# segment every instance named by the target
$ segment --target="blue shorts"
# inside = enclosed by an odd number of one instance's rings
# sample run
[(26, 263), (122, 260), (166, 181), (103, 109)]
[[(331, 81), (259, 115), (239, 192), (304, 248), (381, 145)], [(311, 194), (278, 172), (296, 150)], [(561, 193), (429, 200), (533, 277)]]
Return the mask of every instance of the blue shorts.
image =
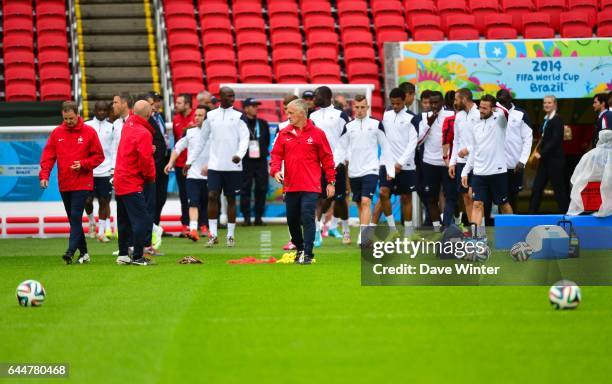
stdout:
[(385, 187), (390, 189), (391, 193), (397, 195), (405, 194), (409, 194), (416, 190), (417, 179), (417, 175), (415, 170), (402, 170), (397, 174), (396, 174), (394, 179), (390, 180), (387, 180), (387, 175), (386, 168), (384, 165), (379, 167), (379, 172), (380, 188)]
[[(336, 178), (335, 193), (333, 199), (337, 201), (341, 201), (345, 199), (347, 186), (346, 183), (346, 168), (344, 164), (340, 164), (336, 169)], [(324, 171), (322, 172), (321, 183), (321, 194), (324, 199), (327, 195), (326, 189), (327, 185), (327, 182)]]
[(189, 207), (194, 207), (199, 208), (203, 202), (207, 202), (208, 196), (207, 179), (191, 179), (187, 178), (186, 181), (186, 191), (188, 202)]
[(212, 192), (222, 192), (228, 197), (234, 197), (240, 193), (242, 181), (242, 171), (222, 171), (212, 170), (208, 169), (208, 190)]
[(364, 175), (364, 176), (352, 178), (349, 178), (352, 195), (352, 201), (359, 203), (362, 197), (373, 199), (376, 192), (378, 177), (377, 175)]
[(110, 200), (112, 195), (113, 186), (110, 182), (111, 177), (109, 176), (107, 177), (94, 177), (94, 186), (93, 195), (98, 199), (105, 199)]
[(514, 170), (509, 169), (507, 172), (508, 188), (508, 195), (515, 195), (522, 191), (523, 187), (523, 171), (516, 172), (515, 174)]
[(508, 202), (508, 181), (506, 173), (499, 173), (501, 174), (487, 175), (474, 175), (472, 180), (473, 198), (474, 201), (486, 202), (492, 199), (493, 203), (499, 206)]
[[(457, 192), (462, 193), (466, 193), (468, 192), (468, 188), (463, 187), (462, 183), (461, 182), (461, 176), (462, 172), (465, 167), (466, 163), (456, 163), (455, 172), (455, 179), (457, 187)], [(472, 185), (473, 172), (468, 173), (468, 187)]]

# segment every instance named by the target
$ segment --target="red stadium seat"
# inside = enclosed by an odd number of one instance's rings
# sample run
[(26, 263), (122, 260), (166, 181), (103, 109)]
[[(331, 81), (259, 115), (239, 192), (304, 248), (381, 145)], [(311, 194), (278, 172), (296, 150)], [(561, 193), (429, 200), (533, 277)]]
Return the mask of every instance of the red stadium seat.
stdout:
[(5, 86), (5, 96), (7, 102), (28, 101), (35, 101), (37, 96), (36, 93), (36, 83), (33, 81), (13, 80), (15, 81), (6, 81)]
[(380, 120), (382, 117), (384, 110), (384, 104), (383, 99), (380, 93), (378, 92), (373, 92), (371, 96), (372, 97), (371, 102), (371, 108), (372, 116)]
[(382, 50), (385, 42), (393, 42), (408, 41), (408, 34), (404, 31), (379, 31), (376, 37), (379, 49)]
[(327, 47), (315, 47), (307, 50), (306, 54), (308, 67), (324, 63), (329, 63), (334, 64), (338, 62), (338, 55), (337, 50)]
[(6, 56), (6, 52), (12, 49), (20, 49), (33, 50), (33, 37), (31, 32), (26, 32), (21, 31), (17, 32), (5, 33), (3, 37), (3, 49)]
[(412, 33), (414, 40), (419, 41), (425, 41), (430, 40), (435, 41), (444, 40), (444, 34), (441, 28), (441, 21), (439, 16), (431, 15), (427, 15), (423, 14), (412, 17)]
[(38, 46), (38, 51), (40, 52), (45, 49), (52, 48), (62, 48), (67, 49), (67, 37), (66, 32), (54, 31), (48, 31), (39, 35), (37, 40)]
[(245, 64), (240, 67), (240, 72), (241, 82), (246, 83), (272, 83), (272, 73), (271, 69), (269, 65), (259, 64)]
[(344, 47), (363, 46), (369, 47), (373, 45), (373, 41), (371, 32), (369, 31), (358, 30), (360, 31), (356, 31), (349, 33), (342, 33), (342, 40)]
[(598, 15), (597, 32), (597, 36), (602, 37), (612, 37), (612, 8), (609, 8), (600, 12)]
[[(43, 51), (38, 54), (38, 59), (39, 65), (43, 65), (51, 63), (69, 63), (69, 58), (68, 51), (65, 49), (56, 48), (58, 49), (47, 49)], [(6, 62), (6, 55), (5, 60)]]
[(403, 16), (399, 15), (393, 15), (385, 14), (375, 18), (374, 21), (376, 32), (392, 30), (403, 31), (405, 30), (405, 20)]
[(52, 16), (37, 17), (36, 24), (36, 28), (38, 33), (49, 31), (59, 31), (65, 33), (67, 28), (66, 19), (65, 15), (54, 15)]
[(272, 54), (272, 59), (274, 66), (291, 63), (296, 63), (301, 64), (303, 61), (303, 57), (302, 48), (288, 47), (286, 48), (282, 48), (274, 50)]
[(201, 27), (203, 32), (220, 31), (226, 31), (227, 33), (231, 33), (231, 24), (230, 19), (226, 16), (222, 16), (212, 15), (214, 16), (209, 16), (201, 19), (200, 21)]
[(475, 26), (476, 20), (473, 15), (462, 14), (462, 15), (457, 14), (447, 19), (448, 35), (449, 40), (479, 40), (479, 31)]
[(338, 50), (338, 35), (334, 32), (319, 32), (317, 33), (312, 33), (307, 35), (307, 46), (310, 48), (318, 47), (321, 46), (333, 48)]
[(259, 46), (267, 49), (267, 38), (265, 33), (261, 31), (246, 31), (248, 32), (238, 33), (236, 37), (236, 43), (238, 50), (248, 46)]
[(485, 18), (487, 15), (498, 14), (499, 10), (498, 4), (489, 0), (470, 0), (470, 7), (471, 13), (476, 19), (475, 25), (481, 35), (485, 35), (484, 34), (486, 30), (485, 22)]
[(257, 46), (254, 47), (245, 47), (239, 50), (238, 51), (238, 62), (240, 67), (245, 64), (261, 64), (268, 65), (268, 51), (264, 48)]
[(344, 57), (345, 65), (349, 66), (354, 63), (358, 62), (375, 63), (376, 57), (375, 50), (371, 47), (352, 47), (344, 49)]
[(587, 14), (588, 18), (589, 26), (592, 28), (596, 23), (598, 9), (598, 5), (597, 0), (568, 0), (568, 11), (578, 11)]
[(335, 23), (334, 19), (330, 16), (316, 15), (312, 15), (304, 18), (304, 30), (306, 34), (330, 32), (335, 33)]
[(555, 31), (559, 31), (560, 25), (559, 17), (561, 13), (566, 11), (566, 0), (536, 0), (537, 8), (538, 12), (544, 12), (548, 14), (550, 18), (550, 25)]
[(64, 100), (71, 99), (71, 85), (69, 81), (68, 82), (59, 80), (54, 80), (42, 83), (41, 84), (41, 101), (60, 100)]
[(366, 15), (349, 15), (344, 17), (340, 18), (339, 22), (342, 35), (349, 34), (355, 32), (370, 32), (370, 18)]
[(184, 81), (188, 80), (201, 82), (203, 78), (203, 73), (202, 68), (200, 63), (186, 63), (184, 62), (175, 64), (172, 68), (172, 73), (173, 81), (175, 82), (180, 80)]
[(278, 16), (287, 16), (298, 17), (298, 8), (296, 3), (283, 1), (281, 2), (274, 2), (272, 3), (268, 2), (268, 14), (271, 19)]
[(533, 5), (532, 0), (503, 0), (502, 7), (504, 14), (511, 15), (513, 19), (512, 26), (519, 32), (522, 28), (522, 21), (523, 15), (529, 13), (533, 11)]
[(290, 84), (295, 83), (307, 83), (308, 81), (307, 73), (305, 65), (300, 63), (290, 63), (288, 64), (282, 64), (278, 65), (275, 69), (275, 76), (278, 83)]
[(340, 72), (340, 66), (335, 63), (319, 63), (315, 65), (308, 68), (311, 80), (311, 83), (328, 84), (336, 84), (341, 83)]
[(437, 6), (438, 10), (438, 13), (441, 18), (441, 25), (444, 31), (448, 31), (449, 19), (456, 16), (465, 15), (467, 12), (467, 8), (465, 0), (446, 0), (444, 1), (439, 1)]
[(33, 34), (33, 21), (31, 17), (27, 17), (19, 15), (10, 17), (4, 18), (3, 23), (3, 33), (20, 32), (25, 32)]
[(36, 76), (34, 66), (30, 63), (15, 63), (10, 66), (6, 66), (4, 73), (6, 83), (16, 80), (29, 81), (35, 82)]
[[(217, 1), (213, 2), (208, 0), (198, 0), (198, 11), (201, 17), (205, 17), (211, 15), (222, 15), (229, 16), (230, 12), (229, 11), (228, 3), (225, 1)], [(193, 8), (191, 12), (193, 15)]]
[(175, 94), (187, 93), (193, 95), (199, 93), (205, 89), (203, 85), (201, 80), (194, 80), (188, 79), (184, 80), (180, 79), (182, 80), (177, 80), (173, 81), (173, 85)]
[(372, 13), (375, 18), (382, 15), (403, 16), (404, 10), (400, 1), (398, 0), (373, 0), (371, 3)]
[(174, 49), (169, 51), (169, 55), (171, 66), (172, 66), (178, 63), (197, 63), (199, 58), (199, 50), (191, 48), (180, 48)]
[(329, 1), (325, 0), (309, 0), (301, 4), (301, 12), (303, 17), (307, 18), (311, 16), (327, 16), (331, 17), (331, 6)]
[(237, 34), (247, 32), (265, 32), (265, 26), (263, 18), (260, 16), (242, 16), (238, 18), (235, 18), (234, 23), (234, 28)]
[(223, 64), (234, 66), (236, 61), (236, 54), (232, 46), (213, 46), (204, 50), (204, 58), (205, 66), (207, 67), (216, 63), (219, 64)]
[(371, 83), (378, 87), (379, 87), (379, 74), (380, 72), (377, 63), (358, 62), (347, 65), (347, 75), (349, 82), (362, 83)]
[(4, 65), (5, 69), (10, 67), (14, 65), (28, 65), (34, 68), (34, 54), (32, 50), (28, 50), (16, 49), (18, 50), (13, 50), (8, 54), (4, 54)]
[(68, 67), (67, 63), (60, 64), (58, 63), (54, 63), (52, 64), (47, 64), (39, 67), (39, 74), (41, 82), (44, 82), (50, 80), (70, 80), (70, 70)]
[(301, 33), (293, 31), (286, 31), (288, 32), (277, 33), (271, 34), (271, 42), (273, 50), (285, 47), (289, 47), (302, 49), (302, 37)]
[(233, 83), (237, 82), (237, 72), (235, 66), (213, 64), (215, 65), (207, 66), (206, 70), (207, 80), (210, 88), (211, 83), (217, 83), (226, 82)]
[[(229, 31), (213, 31), (215, 32), (202, 33), (202, 43), (205, 51), (210, 48), (219, 46), (224, 47), (233, 47), (234, 41), (232, 35)], [(169, 41), (169, 46), (171, 45)], [(194, 47), (197, 48), (197, 45)], [(172, 47), (169, 48), (173, 49)], [(197, 35), (196, 38), (197, 41)]]
[(196, 20), (193, 15), (189, 16), (183, 15), (168, 15), (166, 18), (166, 30), (169, 32), (186, 31), (196, 33), (197, 31), (197, 27)]
[(512, 25), (513, 19), (512, 15), (504, 14), (494, 14), (485, 16), (486, 36), (487, 39), (517, 39), (517, 31)]
[(196, 33), (192, 31), (182, 31), (174, 32), (168, 31), (168, 46), (170, 50), (181, 48), (191, 48), (198, 49), (199, 45), (198, 37)]
[(262, 9), (261, 5), (256, 2), (242, 2), (236, 3), (236, 1), (233, 5), (232, 12), (235, 19), (241, 16), (246, 15), (260, 17), (262, 17)]
[(600, 7), (602, 11), (605, 11), (609, 9), (612, 9), (612, 0), (601, 0), (600, 3)]
[(589, 24), (589, 16), (585, 13), (577, 11), (571, 11), (569, 12), (565, 12), (560, 15), (560, 29), (561, 37), (569, 38), (592, 37), (593, 33), (592, 29)]
[(66, 3), (63, 1), (48, 1), (40, 0), (36, 2), (36, 15), (37, 19), (43, 16), (60, 16), (66, 18)]
[(275, 16), (270, 18), (270, 23), (269, 23), (271, 35), (278, 33), (284, 33), (290, 31), (300, 33), (300, 26), (299, 19), (295, 16)]
[(337, 11), (340, 19), (347, 16), (357, 15), (361, 15), (368, 16), (368, 6), (366, 1), (360, 0), (351, 0), (347, 1), (342, 1), (337, 4)]
[(526, 38), (531, 39), (554, 38), (555, 33), (554, 29), (550, 25), (550, 18), (548, 14), (541, 12), (535, 12), (523, 15), (523, 37)]
[(32, 1), (3, 1), (2, 6), (3, 18), (6, 19), (17, 16), (28, 16), (31, 20), (33, 15)]
[(171, 15), (177, 15), (194, 16), (194, 7), (192, 2), (182, 1), (164, 1), (164, 12), (166, 16)]
[(406, 14), (406, 18), (408, 23), (409, 28), (412, 30), (412, 20), (415, 16), (424, 15), (437, 15), (437, 10), (435, 4), (433, 0), (422, 0), (418, 1), (410, 0), (405, 0), (404, 6)]

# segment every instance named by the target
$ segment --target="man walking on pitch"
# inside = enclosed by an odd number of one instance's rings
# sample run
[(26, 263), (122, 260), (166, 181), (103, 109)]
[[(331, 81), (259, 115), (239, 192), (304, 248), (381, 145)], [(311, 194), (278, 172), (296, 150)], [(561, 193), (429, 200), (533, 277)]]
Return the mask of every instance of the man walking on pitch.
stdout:
[[(356, 95), (353, 102), (353, 109), (355, 113), (355, 119), (347, 123), (341, 135), (339, 144), (345, 148), (349, 179), (352, 193), (352, 199), (357, 205), (359, 214), (360, 226), (358, 245), (362, 244), (362, 235), (371, 222), (371, 208), (372, 200), (376, 191), (379, 173), (378, 144), (382, 149), (382, 157), (380, 162), (389, 170), (388, 174), (389, 178), (395, 178), (395, 163), (389, 148), (389, 143), (385, 134), (385, 130), (381, 122), (373, 118), (368, 117), (368, 102), (364, 95)], [(416, 132), (414, 132), (414, 147), (416, 144)]]
[[(148, 102), (141, 100), (134, 105), (134, 115), (129, 118), (124, 125), (117, 155), (117, 160), (114, 179), (115, 191), (117, 202), (118, 230), (119, 238), (119, 255), (116, 260), (117, 264), (133, 264), (145, 266), (150, 263), (143, 257), (143, 249), (147, 241), (147, 237), (152, 226), (153, 218), (147, 206), (143, 192), (145, 183), (153, 183), (155, 179), (155, 165), (153, 157), (153, 138), (151, 133), (152, 129), (147, 121), (151, 114), (151, 108)], [(129, 257), (128, 248), (131, 240), (134, 248), (132, 258)]]
[[(346, 173), (345, 166), (343, 161), (344, 157), (343, 150), (338, 144), (340, 136), (344, 128), (345, 124), (349, 122), (349, 117), (342, 111), (337, 110), (332, 104), (332, 92), (330, 88), (326, 86), (321, 86), (316, 89), (314, 95), (314, 103), (319, 109), (312, 113), (310, 117), (315, 126), (323, 130), (326, 136), (333, 153), (336, 172), (336, 183), (334, 196), (326, 196), (325, 190), (321, 191), (321, 199), (318, 204), (316, 231), (315, 246), (320, 246), (322, 242), (321, 230), (323, 225), (322, 221), (322, 217), (333, 204), (334, 217), (329, 232), (330, 236), (339, 237), (343, 237), (343, 244), (350, 244), (351, 241), (348, 223), (348, 208), (346, 200)], [(341, 236), (337, 229), (337, 220), (341, 218), (343, 233)]]
[[(335, 166), (332, 151), (324, 132), (318, 128), (307, 118), (308, 106), (304, 100), (299, 99), (288, 103), (287, 113), (290, 124), (279, 132), (271, 154), (271, 164), (270, 173), (276, 181), (283, 184), (287, 214), (287, 219), (292, 243), (297, 247), (296, 263), (305, 264), (311, 264), (314, 258), (313, 250), (315, 234), (315, 211), (321, 188), (321, 176), (324, 169), (327, 198), (335, 195)], [(281, 168), (284, 162), (284, 173)]]
[[(98, 241), (105, 243), (110, 242), (109, 238), (112, 233), (110, 218), (110, 203), (112, 195), (112, 186), (110, 182), (111, 174), (111, 167), (113, 148), (113, 125), (106, 120), (107, 111), (108, 107), (106, 102), (100, 100), (95, 103), (94, 112), (94, 118), (84, 123), (93, 128), (96, 132), (104, 153), (104, 161), (97, 167), (93, 170), (94, 180), (94, 185), (93, 194), (88, 197), (86, 201), (85, 208), (89, 221), (90, 237), (97, 237)], [(98, 215), (98, 230), (96, 235), (96, 228), (93, 210), (93, 203), (94, 197), (97, 198), (99, 206)]]
[(228, 87), (222, 87), (220, 91), (220, 107), (208, 113), (208, 117), (205, 121), (198, 144), (194, 150), (189, 152), (185, 167), (189, 169), (207, 145), (211, 146), (208, 167), (208, 201), (209, 235), (207, 247), (211, 247), (218, 243), (217, 232), (217, 220), (219, 209), (219, 197), (222, 191), (227, 199), (228, 220), (227, 247), (235, 247), (236, 205), (236, 197), (240, 192), (242, 177), (242, 159), (246, 154), (249, 143), (249, 131), (244, 121), (241, 113), (233, 108), (235, 97), (234, 91)]
[[(173, 132), (175, 143), (179, 141), (183, 136), (184, 130), (193, 123), (194, 110), (192, 108), (192, 95), (184, 93), (178, 96), (175, 102), (175, 114), (172, 121), (173, 125)], [(178, 188), (181, 208), (181, 222), (183, 226), (183, 236), (187, 235), (188, 229), (189, 217), (188, 212), (189, 208), (187, 198), (185, 181), (187, 172), (182, 170), (187, 161), (188, 152), (178, 157), (175, 163), (175, 175)]]
[(50, 173), (57, 160), (59, 189), (70, 224), (70, 233), (68, 249), (62, 257), (66, 264), (71, 264), (74, 254), (78, 248), (80, 254), (77, 262), (82, 264), (90, 261), (82, 225), (82, 217), (86, 200), (93, 189), (94, 185), (93, 169), (100, 165), (104, 160), (104, 153), (97, 134), (94, 129), (84, 124), (83, 120), (78, 114), (78, 107), (76, 103), (69, 101), (62, 103), (62, 111), (63, 123), (52, 131), (44, 148), (40, 162), (40, 187), (44, 189), (48, 188)]

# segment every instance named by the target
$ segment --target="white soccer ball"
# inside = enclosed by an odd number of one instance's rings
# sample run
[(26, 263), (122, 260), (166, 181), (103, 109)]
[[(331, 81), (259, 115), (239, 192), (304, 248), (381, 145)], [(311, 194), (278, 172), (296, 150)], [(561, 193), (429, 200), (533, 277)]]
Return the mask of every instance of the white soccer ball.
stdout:
[(27, 280), (18, 285), (16, 292), (16, 295), (19, 305), (27, 307), (30, 306), (38, 306), (42, 305), (45, 299), (46, 293), (44, 288), (42, 284), (35, 280)]
[(575, 309), (579, 304), (581, 300), (581, 291), (575, 282), (567, 280), (562, 280), (555, 283), (549, 290), (549, 300), (555, 309)]
[(527, 261), (533, 252), (532, 248), (528, 243), (524, 242), (518, 242), (512, 246), (511, 251), (510, 249), (510, 254), (513, 260), (518, 261)]
[(465, 260), (477, 262), (485, 262), (489, 259), (491, 255), (491, 251), (488, 245), (482, 240), (470, 239), (466, 241), (466, 247), (471, 252), (466, 252), (464, 259)]

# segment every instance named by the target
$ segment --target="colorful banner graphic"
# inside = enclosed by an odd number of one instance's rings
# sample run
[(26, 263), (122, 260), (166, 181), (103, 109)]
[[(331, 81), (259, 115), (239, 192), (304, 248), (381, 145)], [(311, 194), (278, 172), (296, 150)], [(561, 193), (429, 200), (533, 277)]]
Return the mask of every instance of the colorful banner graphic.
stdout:
[(396, 63), (396, 73), (398, 82), (409, 81), (415, 84), (419, 94), (424, 90), (435, 90), (445, 92), (452, 89), (469, 88), (478, 98), (483, 94), (494, 94), (501, 89), (509, 89), (516, 99), (539, 99), (548, 94), (553, 94), (559, 98), (573, 98), (590, 97), (597, 93), (612, 91), (612, 39), (552, 39), (550, 40), (455, 41), (435, 42), (408, 42), (400, 43), (401, 56)]

